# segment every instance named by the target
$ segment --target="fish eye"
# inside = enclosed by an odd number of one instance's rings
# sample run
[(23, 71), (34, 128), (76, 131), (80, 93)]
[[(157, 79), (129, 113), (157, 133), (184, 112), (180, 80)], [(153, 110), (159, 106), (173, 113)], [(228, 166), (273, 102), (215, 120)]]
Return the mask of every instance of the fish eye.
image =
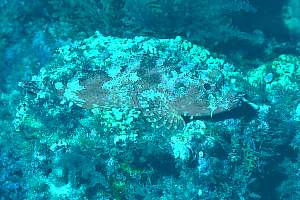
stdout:
[(204, 87), (205, 90), (211, 90), (211, 85), (208, 83), (204, 83), (203, 87)]

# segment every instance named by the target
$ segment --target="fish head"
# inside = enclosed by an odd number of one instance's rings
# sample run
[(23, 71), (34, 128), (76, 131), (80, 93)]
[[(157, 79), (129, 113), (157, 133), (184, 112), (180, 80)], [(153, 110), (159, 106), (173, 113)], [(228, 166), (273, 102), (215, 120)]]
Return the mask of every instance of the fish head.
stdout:
[(184, 95), (178, 95), (172, 103), (173, 108), (181, 115), (195, 117), (204, 117), (211, 116), (221, 113), (227, 112), (241, 105), (241, 97), (238, 92), (233, 81), (228, 78), (223, 74), (221, 70), (213, 69), (208, 69), (204, 70), (199, 70), (197, 76), (195, 76), (193, 83), (186, 87)]

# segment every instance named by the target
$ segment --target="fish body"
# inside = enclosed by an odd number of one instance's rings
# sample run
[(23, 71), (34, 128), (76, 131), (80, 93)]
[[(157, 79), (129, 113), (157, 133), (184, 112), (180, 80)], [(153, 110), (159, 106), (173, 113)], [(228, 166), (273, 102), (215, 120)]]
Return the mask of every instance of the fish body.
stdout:
[[(104, 72), (97, 73), (86, 79), (79, 81), (79, 86), (80, 90), (75, 91), (68, 100), (83, 108), (88, 109), (107, 107), (120, 107), (125, 106), (140, 110), (142, 114), (151, 122), (157, 122), (162, 120), (166, 124), (170, 124), (181, 127), (184, 122), (181, 116), (200, 117), (205, 117), (214, 115), (232, 110), (240, 105), (240, 99), (235, 92), (230, 91), (230, 87), (225, 85), (224, 81), (224, 76), (221, 71), (212, 69), (206, 70), (197, 70), (193, 75), (186, 73), (179, 73), (175, 70), (161, 69), (155, 69), (142, 75), (138, 68), (136, 71), (126, 70), (112, 77)], [(67, 98), (68, 92), (70, 89), (67, 85), (62, 94)]]
[(164, 122), (161, 124), (179, 124), (183, 121), (181, 116), (200, 117), (212, 116), (220, 113), (229, 111), (239, 106), (240, 100), (235, 87), (227, 69), (230, 65), (225, 63), (220, 59), (214, 59), (202, 48), (195, 46), (189, 49), (183, 48), (184, 41), (178, 39), (172, 40), (132, 39), (119, 39), (98, 35), (79, 43), (73, 49), (64, 47), (60, 49), (56, 59), (49, 68), (43, 70), (38, 79), (42, 81), (46, 79), (53, 85), (54, 91), (59, 97), (67, 100), (84, 109), (92, 109), (104, 107), (120, 107), (124, 106), (140, 110), (142, 114), (150, 122)]

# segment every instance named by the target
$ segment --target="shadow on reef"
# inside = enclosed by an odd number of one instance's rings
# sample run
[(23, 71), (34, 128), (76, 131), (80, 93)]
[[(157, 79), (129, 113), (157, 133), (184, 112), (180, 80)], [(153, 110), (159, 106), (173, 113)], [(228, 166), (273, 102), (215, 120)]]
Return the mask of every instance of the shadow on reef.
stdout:
[(261, 200), (279, 200), (278, 194), (276, 193), (275, 188), (277, 188), (284, 179), (286, 178), (283, 173), (276, 171), (270, 171), (270, 172), (263, 174), (265, 175), (260, 177), (252, 184), (254, 185), (250, 185), (250, 188), (255, 188), (254, 191), (261, 195)]
[(288, 0), (279, 0), (275, 3), (271, 0), (262, 1), (254, 0), (251, 3), (257, 11), (253, 13), (249, 12), (241, 12), (231, 16), (232, 18), (232, 25), (245, 33), (251, 34), (255, 38), (254, 40), (240, 39), (233, 38), (226, 41), (217, 42), (212, 45), (208, 44), (205, 46), (209, 46), (213, 51), (220, 52), (229, 57), (233, 62), (241, 64), (246, 64), (250, 61), (249, 65), (253, 64), (253, 60), (257, 59), (261, 61), (266, 61), (274, 58), (281, 54), (291, 54), (296, 55), (299, 53), (297, 49), (297, 36), (292, 33), (284, 22), (284, 9), (287, 4), (288, 6)]
[(273, 0), (263, 0), (265, 1), (257, 0), (250, 1), (255, 7), (257, 9), (256, 13), (251, 15), (246, 13), (241, 17), (237, 16), (233, 18), (233, 23), (237, 25), (242, 30), (247, 32), (253, 30), (257, 29), (262, 30), (265, 36), (269, 38), (273, 37), (277, 40), (282, 42), (290, 39), (289, 35), (290, 35), (288, 30), (284, 24), (282, 18), (282, 10), (285, 5), (287, 5), (287, 0), (277, 0), (275, 4)]

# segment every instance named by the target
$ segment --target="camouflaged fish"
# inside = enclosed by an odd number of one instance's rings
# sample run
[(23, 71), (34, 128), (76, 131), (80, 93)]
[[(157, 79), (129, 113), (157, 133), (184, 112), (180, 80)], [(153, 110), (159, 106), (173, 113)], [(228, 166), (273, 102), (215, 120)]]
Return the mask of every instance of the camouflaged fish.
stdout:
[[(140, 37), (133, 39), (125, 39), (106, 37), (96, 33), (96, 36), (77, 43), (73, 46), (64, 47), (60, 49), (56, 60), (40, 73), (34, 80), (49, 80), (54, 87), (50, 87), (59, 97), (71, 102), (84, 109), (92, 109), (106, 107), (120, 107), (124, 106), (140, 110), (142, 115), (151, 123), (158, 127), (178, 128), (184, 124), (182, 116), (198, 117), (211, 116), (234, 109), (240, 105), (241, 100), (237, 95), (233, 79), (229, 74), (233, 71), (231, 65), (226, 64), (223, 60), (212, 58), (207, 50), (177, 38), (172, 40), (158, 40)], [(46, 88), (42, 83), (41, 88)]]

